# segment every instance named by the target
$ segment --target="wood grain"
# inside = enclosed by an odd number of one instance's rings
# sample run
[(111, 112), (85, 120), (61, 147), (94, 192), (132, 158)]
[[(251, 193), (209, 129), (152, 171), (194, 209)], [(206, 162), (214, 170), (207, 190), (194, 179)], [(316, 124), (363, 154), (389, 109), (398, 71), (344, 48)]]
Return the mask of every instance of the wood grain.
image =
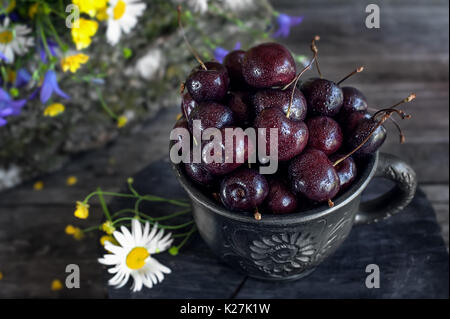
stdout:
[[(441, 195), (448, 191), (449, 161), (449, 98), (448, 59), (449, 55), (448, 16), (449, 2), (444, 0), (417, 0), (379, 1), (381, 12), (381, 28), (368, 30), (364, 26), (364, 2), (353, 0), (349, 1), (311, 0), (300, 1), (278, 0), (273, 2), (277, 10), (285, 13), (305, 16), (304, 22), (293, 30), (290, 38), (281, 40), (297, 53), (309, 55), (308, 47), (311, 37), (318, 33), (322, 39), (319, 44), (321, 67), (326, 77), (337, 80), (357, 66), (364, 65), (366, 70), (348, 81), (348, 85), (354, 85), (364, 91), (373, 107), (385, 106), (406, 96), (411, 92), (417, 92), (418, 99), (404, 108), (414, 115), (411, 120), (402, 123), (407, 139), (406, 145), (399, 145), (394, 130), (390, 130), (390, 136), (383, 149), (399, 156), (409, 162), (417, 172), (421, 186), (425, 190), (437, 213), (448, 245), (448, 197)], [(129, 133), (121, 137), (114, 143), (102, 149), (75, 157), (72, 162), (59, 172), (42, 178), (45, 184), (44, 190), (37, 192), (32, 189), (32, 182), (0, 194), (0, 270), (5, 276), (0, 282), (0, 297), (94, 297), (103, 298), (105, 294), (100, 267), (96, 263), (98, 252), (95, 247), (97, 238), (90, 238), (77, 242), (64, 235), (64, 226), (70, 223), (82, 227), (93, 225), (100, 219), (100, 209), (94, 203), (90, 220), (78, 221), (73, 218), (74, 203), (99, 186), (109, 190), (117, 190), (127, 178), (152, 163), (167, 156), (169, 130), (180, 108), (177, 104), (172, 109), (168, 110), (139, 127), (129, 127)], [(51, 280), (65, 277), (65, 264), (76, 263), (82, 267), (82, 287), (78, 290), (50, 291)], [(65, 186), (65, 179), (71, 175), (78, 176), (79, 183), (71, 187)], [(244, 289), (240, 297), (249, 295)], [(211, 276), (217, 275), (212, 271)]]

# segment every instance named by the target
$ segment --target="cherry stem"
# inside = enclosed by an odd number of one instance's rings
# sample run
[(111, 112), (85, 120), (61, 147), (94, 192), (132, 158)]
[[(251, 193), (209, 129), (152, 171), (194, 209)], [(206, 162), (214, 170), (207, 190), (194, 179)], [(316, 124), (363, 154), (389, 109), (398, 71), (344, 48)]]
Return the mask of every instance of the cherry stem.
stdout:
[(363, 71), (365, 67), (361, 66), (351, 72), (338, 82), (337, 81), (337, 85), (339, 85), (346, 80), (352, 76)]
[(261, 220), (262, 217), (260, 213), (259, 212), (257, 207), (255, 207), (255, 211), (254, 216), (255, 220), (259, 220), (257, 221)]
[(291, 93), (289, 106), (286, 115), (287, 118), (291, 117), (290, 116), (291, 109), (295, 92), (296, 87), (299, 79), (307, 70), (311, 68), (312, 64), (317, 60), (317, 56), (318, 52), (317, 48), (315, 44), (315, 41), (317, 41), (321, 38), (319, 36), (315, 36), (311, 43), (311, 48), (314, 53), (313, 57), (309, 63), (292, 81), (284, 87), (283, 86), (282, 90), (285, 90), (294, 83), (293, 88)]
[(182, 82), (180, 85), (180, 94), (183, 94), (185, 89), (185, 82)]
[(314, 54), (315, 58), (315, 63), (318, 73), (321, 79), (322, 78), (323, 78), (322, 74), (320, 70), (318, 59), (317, 54), (318, 56), (318, 50), (315, 42), (320, 40), (320, 36), (316, 35), (312, 41), (311, 45), (311, 49)]
[[(404, 99), (400, 102), (391, 107), (392, 108), (383, 109), (375, 113), (372, 118), (375, 119), (376, 115), (381, 113), (385, 113), (383, 116), (374, 127), (367, 136), (356, 148), (346, 155), (334, 162), (333, 166), (335, 167), (352, 155), (360, 149), (371, 137), (378, 128), (395, 113), (400, 115), (402, 119), (409, 119), (411, 116), (404, 113), (403, 111), (394, 109), (396, 107), (401, 104), (410, 102), (417, 96), (413, 93)], [(401, 132), (401, 142), (405, 138)]]
[(328, 205), (330, 208), (334, 207), (334, 202), (330, 199), (328, 199)]
[(188, 47), (189, 51), (192, 53), (195, 58), (199, 63), (204, 70), (207, 70), (207, 68), (197, 53), (190, 44), (186, 36), (181, 20), (181, 13), (182, 9), (181, 5), (179, 5), (177, 6), (178, 16), (178, 21), (179, 27), (182, 33), (183, 38), (185, 42)]
[[(390, 117), (389, 120), (392, 121), (392, 122), (399, 132), (400, 141), (400, 145), (401, 144), (405, 143), (405, 137), (403, 133), (399, 124), (398, 123), (394, 118)], [(379, 111), (373, 108), (367, 108), (370, 110), (376, 112), (378, 112)]]

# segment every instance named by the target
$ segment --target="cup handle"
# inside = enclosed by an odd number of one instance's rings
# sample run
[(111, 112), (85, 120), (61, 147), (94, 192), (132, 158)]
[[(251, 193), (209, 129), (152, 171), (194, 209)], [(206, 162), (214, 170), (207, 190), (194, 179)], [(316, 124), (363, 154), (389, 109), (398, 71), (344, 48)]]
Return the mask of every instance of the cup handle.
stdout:
[(360, 203), (359, 210), (355, 217), (355, 224), (367, 224), (385, 219), (399, 212), (407, 206), (413, 200), (417, 186), (417, 180), (415, 171), (407, 164), (398, 158), (392, 155), (384, 153), (380, 153), (377, 169), (374, 177), (382, 177), (394, 181), (396, 185), (389, 191), (374, 199)]

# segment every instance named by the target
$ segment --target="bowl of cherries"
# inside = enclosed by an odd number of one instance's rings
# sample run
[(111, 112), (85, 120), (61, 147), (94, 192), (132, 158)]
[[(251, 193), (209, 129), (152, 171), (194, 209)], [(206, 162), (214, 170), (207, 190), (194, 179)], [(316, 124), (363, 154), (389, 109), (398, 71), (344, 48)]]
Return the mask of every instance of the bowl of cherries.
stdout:
[[(399, 129), (398, 123), (392, 118), (406, 119), (410, 117), (398, 107), (414, 99), (414, 93), (390, 107), (371, 111), (366, 98), (360, 90), (341, 84), (349, 77), (362, 71), (362, 66), (336, 82), (322, 77), (317, 58), (317, 38), (310, 43), (313, 56), (309, 64), (300, 71), (288, 49), (277, 43), (264, 43), (246, 50), (236, 50), (229, 53), (222, 64), (216, 61), (205, 62), (192, 50), (199, 64), (188, 76), (182, 87), (181, 117), (177, 121), (171, 134), (171, 156), (176, 176), (191, 200), (193, 214), (199, 233), (212, 250), (223, 260), (239, 271), (256, 278), (271, 280), (292, 280), (306, 276), (339, 247), (355, 224), (375, 222), (401, 211), (413, 198), (417, 184), (415, 172), (407, 164), (392, 156), (377, 152), (388, 134), (384, 123), (389, 120)], [(361, 194), (375, 175), (394, 180), (396, 186), (388, 192), (370, 201), (361, 202)], [(318, 73), (317, 77), (303, 79), (303, 75), (314, 66)], [(247, 134), (227, 135), (237, 129), (247, 132), (254, 130), (256, 139)], [(277, 161), (276, 169), (269, 170), (270, 161)], [(401, 143), (405, 139), (399, 128)]]

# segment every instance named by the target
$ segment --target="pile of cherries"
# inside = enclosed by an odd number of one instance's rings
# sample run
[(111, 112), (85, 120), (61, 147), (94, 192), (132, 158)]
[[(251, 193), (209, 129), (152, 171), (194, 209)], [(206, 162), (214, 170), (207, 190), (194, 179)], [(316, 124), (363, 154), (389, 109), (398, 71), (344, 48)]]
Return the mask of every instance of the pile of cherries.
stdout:
[[(261, 175), (258, 170), (259, 163), (217, 163), (204, 160), (210, 141), (193, 141), (202, 145), (202, 163), (183, 163), (186, 174), (230, 210), (251, 213), (259, 220), (262, 214), (284, 214), (298, 212), (308, 209), (313, 205), (324, 202), (334, 206), (332, 200), (354, 182), (358, 173), (358, 163), (370, 154), (376, 152), (386, 139), (386, 129), (382, 124), (394, 114), (404, 118), (410, 117), (396, 108), (399, 104), (412, 101), (414, 94), (389, 108), (370, 114), (365, 96), (355, 87), (341, 87), (340, 83), (363, 68), (356, 69), (338, 83), (322, 78), (317, 59), (317, 36), (310, 45), (314, 55), (309, 65), (298, 74), (295, 61), (288, 49), (278, 43), (264, 43), (251, 48), (247, 51), (237, 50), (230, 52), (225, 58), (223, 64), (213, 61), (204, 63), (197, 57), (200, 65), (192, 70), (182, 88), (182, 116), (174, 126), (187, 128), (192, 133), (194, 119), (201, 121), (201, 131), (211, 127), (220, 129), (224, 138), (226, 128), (240, 127), (245, 128), (278, 128), (278, 149), (279, 169), (274, 175)], [(256, 146), (246, 140), (234, 139), (233, 146), (235, 155), (243, 155), (246, 161), (252, 152), (256, 152)], [(305, 71), (311, 68), (314, 62), (320, 75), (302, 82), (298, 81)], [(269, 133), (267, 132), (267, 154), (270, 154)]]

